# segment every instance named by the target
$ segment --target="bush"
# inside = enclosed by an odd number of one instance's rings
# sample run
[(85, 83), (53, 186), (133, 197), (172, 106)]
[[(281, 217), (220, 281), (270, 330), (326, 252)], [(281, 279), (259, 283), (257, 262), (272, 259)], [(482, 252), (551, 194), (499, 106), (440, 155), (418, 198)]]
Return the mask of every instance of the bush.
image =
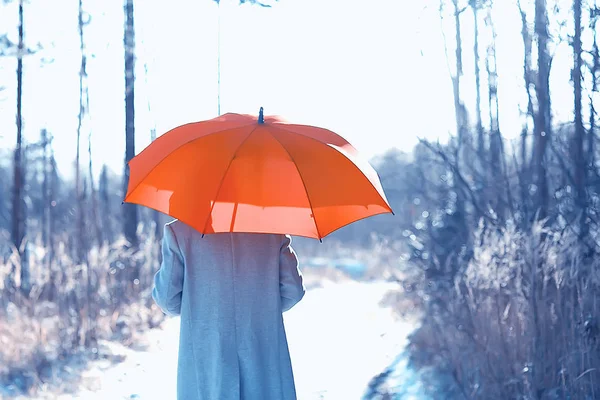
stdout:
[(412, 336), (413, 360), (418, 366), (439, 365), (453, 376), (464, 398), (495, 399), (561, 399), (565, 398), (590, 399), (600, 397), (599, 309), (597, 297), (600, 287), (600, 261), (590, 256), (589, 251), (572, 231), (535, 222), (529, 231), (521, 231), (509, 221), (503, 229), (487, 229), (481, 224), (476, 232), (472, 259), (455, 275), (453, 288), (440, 286), (426, 293), (435, 301), (428, 301), (428, 316), (419, 330)]

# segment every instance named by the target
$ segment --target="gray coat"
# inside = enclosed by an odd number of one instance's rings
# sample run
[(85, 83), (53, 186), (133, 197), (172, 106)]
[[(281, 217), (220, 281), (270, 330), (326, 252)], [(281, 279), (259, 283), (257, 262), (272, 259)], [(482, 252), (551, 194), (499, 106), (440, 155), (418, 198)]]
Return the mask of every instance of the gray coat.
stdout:
[(291, 246), (291, 236), (269, 234), (221, 233), (202, 236), (195, 230), (179, 221), (173, 221), (164, 227), (162, 264), (154, 279), (153, 297), (158, 306), (168, 315), (181, 315), (181, 322), (177, 378), (177, 400), (296, 400), (294, 380), (282, 314), (302, 299), (305, 290), (296, 255)]

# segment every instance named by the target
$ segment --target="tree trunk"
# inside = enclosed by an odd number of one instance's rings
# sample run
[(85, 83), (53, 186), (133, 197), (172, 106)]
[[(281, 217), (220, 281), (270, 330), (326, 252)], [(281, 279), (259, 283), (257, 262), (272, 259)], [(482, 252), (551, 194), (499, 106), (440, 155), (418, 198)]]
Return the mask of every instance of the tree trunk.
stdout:
[[(48, 194), (49, 174), (49, 151), (48, 153), (49, 141), (47, 129), (41, 129), (41, 137), (43, 153), (43, 158), (42, 162), (43, 168), (42, 175), (43, 173), (42, 190), (42, 219), (41, 223), (42, 237), (42, 245), (46, 251), (49, 247), (49, 242), (48, 221), (50, 206), (50, 202)], [(47, 254), (44, 258), (44, 267), (49, 268)]]
[[(456, 161), (457, 168), (460, 168), (464, 143), (468, 132), (467, 127), (467, 120), (466, 109), (462, 101), (460, 90), (460, 79), (463, 73), (462, 54), (462, 39), (461, 32), (460, 15), (462, 11), (458, 6), (458, 0), (453, 0), (455, 25), (455, 35), (456, 47), (455, 51), (456, 63), (456, 74), (453, 80), (454, 96), (457, 128), (458, 146), (456, 153)], [(457, 226), (456, 228), (462, 235), (459, 240), (462, 246), (467, 240), (468, 232), (466, 217), (465, 196), (459, 182), (455, 184), (457, 197), (456, 200), (456, 211), (454, 217)]]
[(494, 198), (493, 202), (495, 211), (500, 219), (504, 219), (504, 205), (502, 201), (502, 193), (505, 190), (503, 182), (503, 146), (499, 123), (498, 82), (496, 51), (496, 33), (491, 14), (491, 9), (488, 9), (488, 13), (486, 20), (488, 26), (491, 32), (491, 41), (488, 47), (486, 62), (486, 70), (488, 78), (488, 100), (490, 119), (490, 159), (492, 179), (494, 183), (495, 189)]
[[(460, 15), (464, 9), (460, 9), (458, 5), (458, 0), (452, 0), (455, 34), (455, 74), (451, 76), (453, 87), (453, 91), (456, 121), (457, 143), (454, 162), (458, 171), (461, 168), (468, 131), (466, 110), (461, 98), (460, 87), (460, 80), (463, 73), (462, 56), (462, 41), (461, 32)], [(465, 192), (465, 185), (469, 183), (461, 182), (457, 179), (453, 181), (454, 194), (456, 192), (455, 209), (453, 214), (449, 216), (447, 222), (455, 232), (456, 246), (451, 250), (459, 254), (460, 250), (468, 241), (469, 236), (467, 222)], [(442, 11), (444, 0), (442, 0), (440, 11)]]
[[(551, 133), (551, 127), (549, 85), (550, 61), (547, 44), (548, 40), (548, 23), (546, 5), (546, 0), (535, 0), (535, 30), (538, 48), (538, 66), (536, 88), (536, 94), (538, 107), (535, 117), (533, 159), (532, 171), (534, 184), (536, 188), (535, 205), (538, 210), (538, 219), (545, 219), (548, 214), (548, 186), (546, 166), (546, 153), (547, 143)], [(536, 259), (531, 267), (531, 306), (532, 312), (533, 342), (529, 356), (533, 363), (532, 391), (537, 394), (545, 372), (543, 368), (546, 357), (540, 339), (540, 323), (536, 289), (537, 270), (540, 266), (540, 261)], [(545, 238), (545, 234), (541, 234), (541, 241)]]
[(50, 144), (49, 173), (48, 197), (49, 201), (48, 223), (49, 241), (49, 245), (48, 256), (50, 268), (51, 280), (52, 283), (49, 301), (55, 301), (57, 297), (56, 283), (60, 275), (58, 270), (54, 267), (54, 263), (56, 243), (56, 239), (55, 237), (56, 231), (55, 227), (56, 215), (55, 209), (56, 205), (56, 195), (58, 191), (57, 167), (52, 146)]
[(473, 12), (474, 26), (474, 63), (475, 79), (476, 101), (475, 107), (476, 117), (476, 126), (478, 142), (477, 145), (478, 152), (482, 165), (485, 165), (485, 149), (484, 132), (482, 123), (481, 106), (481, 95), (480, 72), (479, 40), (478, 1), (471, 1), (471, 7)]
[[(598, 45), (597, 30), (596, 31), (598, 18), (597, 14), (598, 12), (596, 1), (594, 1), (594, 4), (590, 6), (590, 23), (593, 34), (593, 42), (592, 53), (593, 61), (590, 67), (592, 86), (592, 93), (598, 93), (597, 74), (600, 70), (600, 50)], [(587, 137), (587, 158), (588, 176), (597, 175), (595, 161), (595, 136), (596, 124), (595, 113), (596, 113), (593, 100), (590, 95), (590, 100), (589, 131)]]
[(522, 26), (521, 31), (524, 48), (523, 59), (523, 75), (526, 92), (528, 100), (526, 117), (534, 119), (535, 115), (533, 105), (531, 89), (534, 84), (532, 77), (533, 77), (532, 66), (532, 55), (533, 41), (529, 29), (526, 12), (523, 9), (519, 0), (517, 1), (521, 18), (521, 22)]
[(86, 72), (86, 61), (84, 40), (83, 33), (83, 15), (82, 0), (79, 0), (78, 17), (78, 28), (80, 43), (80, 51), (81, 59), (79, 75), (79, 107), (77, 133), (76, 146), (75, 177), (75, 191), (77, 208), (76, 215), (76, 221), (75, 254), (77, 263), (82, 263), (85, 257), (85, 251), (83, 243), (84, 227), (84, 215), (82, 194), (81, 185), (81, 175), (80, 156), (81, 138), (83, 119), (86, 111), (86, 107), (84, 103), (84, 80)]
[(49, 273), (48, 284), (44, 286), (43, 291), (40, 296), (40, 298), (47, 300), (52, 296), (56, 286), (55, 277), (52, 270), (52, 266), (49, 257), (49, 239), (48, 224), (50, 208), (49, 191), (49, 154), (48, 150), (49, 144), (49, 139), (47, 130), (43, 128), (40, 133), (40, 144), (42, 148), (42, 179), (41, 198), (42, 202), (40, 226), (42, 239), (42, 246), (45, 251), (42, 260), (42, 268)]
[(463, 103), (462, 102), (460, 91), (460, 80), (463, 74), (462, 59), (462, 47), (461, 30), (460, 15), (461, 11), (458, 6), (458, 0), (452, 0), (454, 8), (455, 32), (455, 38), (456, 44), (455, 55), (456, 69), (455, 74), (452, 79), (454, 97), (457, 128), (457, 132), (459, 147), (462, 147), (466, 134), (467, 127), (466, 124), (466, 111)]
[(573, 38), (573, 47), (574, 65), (572, 77), (574, 84), (574, 120), (575, 124), (574, 147), (574, 177), (576, 189), (576, 198), (577, 212), (581, 214), (580, 225), (580, 233), (582, 238), (587, 237), (588, 225), (586, 222), (587, 216), (586, 206), (587, 204), (585, 183), (586, 169), (586, 163), (584, 151), (584, 138), (585, 134), (582, 115), (582, 54), (581, 31), (582, 7), (581, 0), (574, 0), (573, 3), (575, 30)]
[(12, 199), (12, 213), (11, 236), (12, 242), (19, 254), (21, 259), (21, 275), (20, 279), (22, 288), (27, 289), (28, 285), (27, 279), (28, 273), (26, 258), (26, 252), (24, 247), (25, 227), (25, 212), (24, 191), (25, 177), (23, 169), (22, 107), (22, 88), (23, 66), (23, 56), (25, 51), (24, 40), (24, 15), (23, 5), (24, 1), (20, 0), (18, 9), (19, 21), (18, 32), (17, 77), (17, 102), (16, 121), (17, 133), (16, 146), (14, 152), (14, 175)]
[(90, 182), (91, 210), (91, 215), (93, 223), (93, 228), (95, 233), (97, 245), (100, 247), (104, 242), (103, 233), (99, 223), (98, 202), (98, 194), (94, 183), (92, 150), (91, 141), (92, 137), (91, 130), (88, 139), (88, 155), (89, 157), (88, 170)]
[[(90, 183), (91, 214), (92, 223), (96, 239), (97, 244), (100, 248), (104, 242), (102, 230), (100, 226), (99, 220), (97, 191), (95, 185), (95, 181), (93, 171), (92, 141), (92, 130), (90, 129), (88, 136), (88, 171)], [(89, 92), (86, 84), (85, 95), (85, 100), (89, 111)]]
[(100, 199), (101, 215), (106, 216), (106, 217), (102, 219), (102, 226), (103, 236), (105, 243), (109, 243), (113, 241), (114, 237), (114, 232), (112, 228), (112, 222), (110, 217), (111, 213), (109, 194), (108, 179), (108, 173), (106, 165), (103, 165), (100, 175), (99, 182), (99, 195)]
[(536, 188), (536, 206), (539, 211), (539, 218), (546, 218), (548, 210), (548, 185), (546, 167), (546, 153), (547, 143), (551, 134), (551, 107), (549, 90), (550, 58), (547, 44), (549, 38), (547, 28), (548, 23), (546, 5), (546, 0), (536, 0), (535, 5), (535, 30), (537, 38), (538, 56), (538, 66), (536, 88), (536, 93), (538, 108), (535, 117), (533, 167), (533, 182)]
[[(135, 155), (134, 92), (135, 70), (135, 48), (134, 11), (133, 0), (126, 0), (125, 9), (125, 25), (124, 36), (125, 58), (125, 124), (126, 142), (123, 193), (126, 193), (129, 179), (129, 168), (128, 163)], [(123, 206), (124, 215), (123, 222), (123, 231), (125, 237), (132, 247), (137, 247), (138, 243), (137, 232), (138, 219), (137, 208), (134, 204), (125, 203)]]
[(521, 32), (524, 49), (523, 58), (523, 76), (526, 94), (527, 94), (527, 109), (524, 115), (521, 134), (520, 153), (521, 177), (522, 177), (520, 190), (521, 194), (521, 205), (523, 214), (522, 223), (527, 224), (530, 218), (530, 204), (529, 185), (531, 181), (531, 168), (529, 159), (528, 144), (528, 137), (530, 133), (529, 120), (533, 122), (535, 132), (535, 115), (532, 97), (532, 88), (534, 88), (532, 66), (532, 55), (533, 43), (527, 19), (527, 16), (521, 5), (520, 0), (517, 3), (521, 19)]
[[(93, 269), (87, 254), (92, 245), (92, 240), (93, 232), (83, 232), (83, 211), (86, 204), (87, 192), (87, 185), (84, 179), (84, 187), (83, 192), (78, 202), (78, 206), (81, 213), (80, 218), (82, 238), (84, 244), (83, 249), (85, 251), (86, 279), (86, 319), (85, 330), (83, 334), (85, 346), (90, 347), (94, 345), (96, 341), (95, 326), (95, 305), (92, 300), (93, 291), (92, 280)], [(80, 82), (80, 112), (78, 136), (78, 156), (80, 151), (80, 140), (82, 120), (89, 114), (89, 95), (87, 79), (87, 60), (84, 36), (84, 26), (88, 23), (84, 21), (83, 2), (79, 0), (79, 26), (81, 59)], [(94, 185), (92, 162), (91, 139), (92, 132), (90, 127), (88, 127), (88, 168), (90, 184), (89, 198), (91, 205), (91, 218), (87, 218), (91, 223), (99, 247), (102, 242), (100, 231), (98, 223)], [(77, 174), (80, 174), (79, 156), (78, 158)]]
[(14, 153), (14, 180), (12, 204), (12, 242), (17, 249), (21, 254), (21, 245), (24, 238), (24, 223), (23, 196), (24, 176), (22, 166), (23, 151), (22, 136), (22, 81), (23, 69), (24, 39), (23, 6), (23, 0), (20, 0), (19, 5), (18, 50), (17, 59), (17, 113), (16, 117), (17, 135), (16, 145)]

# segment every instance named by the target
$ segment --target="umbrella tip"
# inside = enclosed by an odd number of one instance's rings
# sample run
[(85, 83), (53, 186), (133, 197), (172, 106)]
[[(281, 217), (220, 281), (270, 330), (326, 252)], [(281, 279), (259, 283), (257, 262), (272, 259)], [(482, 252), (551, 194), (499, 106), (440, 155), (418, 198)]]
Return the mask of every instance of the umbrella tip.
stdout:
[(260, 124), (264, 124), (264, 118), (263, 107), (260, 107), (258, 119), (258, 123)]

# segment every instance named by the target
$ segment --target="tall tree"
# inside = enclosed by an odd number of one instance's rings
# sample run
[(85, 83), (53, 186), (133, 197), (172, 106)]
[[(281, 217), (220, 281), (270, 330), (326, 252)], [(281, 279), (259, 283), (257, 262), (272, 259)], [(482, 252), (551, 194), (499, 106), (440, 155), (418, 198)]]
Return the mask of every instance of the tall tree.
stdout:
[[(42, 209), (42, 219), (41, 223), (42, 231), (42, 244), (45, 249), (49, 249), (49, 241), (50, 233), (48, 230), (48, 225), (50, 208), (49, 191), (48, 185), (49, 185), (49, 150), (50, 141), (48, 133), (46, 129), (41, 129), (41, 141), (43, 152), (43, 162), (42, 201), (43, 206)], [(49, 267), (49, 260), (47, 256), (45, 258), (45, 268)]]
[(100, 214), (107, 217), (101, 219), (104, 242), (105, 243), (114, 241), (114, 230), (112, 229), (112, 225), (110, 201), (110, 190), (108, 176), (108, 170), (106, 165), (103, 165), (101, 169), (98, 186), (100, 205)]
[[(89, 16), (83, 10), (83, 0), (79, 0), (78, 25), (79, 29), (81, 60), (79, 79), (79, 99), (80, 103), (77, 136), (76, 174), (77, 206), (78, 210), (77, 215), (78, 247), (78, 258), (80, 263), (84, 261), (86, 268), (86, 315), (87, 319), (84, 340), (87, 347), (95, 342), (95, 312), (92, 300), (93, 287), (92, 282), (92, 267), (87, 257), (87, 252), (91, 244), (91, 237), (93, 236), (89, 230), (84, 231), (84, 209), (86, 205), (87, 189), (87, 180), (83, 179), (83, 190), (81, 185), (80, 145), (83, 121), (89, 115), (89, 98), (87, 68), (87, 55), (84, 37), (84, 28), (89, 22)], [(97, 240), (101, 243), (101, 235), (97, 219), (97, 213), (95, 200), (91, 144), (91, 127), (88, 126), (88, 169), (90, 182), (91, 216), (88, 220), (91, 224)]]
[(494, 24), (491, 7), (487, 9), (486, 22), (491, 33), (491, 39), (488, 46), (486, 61), (486, 68), (488, 84), (488, 102), (490, 121), (490, 155), (491, 177), (494, 183), (496, 195), (492, 203), (493, 203), (496, 214), (502, 219), (504, 216), (504, 206), (501, 194), (505, 188), (505, 183), (502, 178), (503, 174), (504, 158), (503, 145), (500, 127), (498, 92), (498, 77), (496, 51), (496, 30)]
[(475, 87), (476, 93), (476, 100), (475, 107), (476, 121), (477, 143), (478, 153), (483, 163), (485, 159), (484, 152), (485, 154), (484, 131), (482, 122), (481, 105), (480, 61), (479, 48), (479, 18), (478, 13), (480, 5), (478, 0), (470, 0), (470, 6), (473, 12), (474, 40), (473, 52), (474, 56)]
[(535, 85), (538, 109), (535, 116), (534, 133), (533, 166), (532, 170), (533, 176), (533, 182), (536, 188), (536, 206), (539, 211), (539, 217), (544, 219), (547, 215), (548, 209), (548, 180), (546, 166), (546, 150), (548, 141), (551, 134), (551, 104), (549, 88), (549, 81), (551, 61), (548, 49), (548, 44), (549, 38), (548, 31), (547, 0), (535, 0), (535, 32), (537, 40), (538, 67), (536, 85)]
[(582, 19), (582, 4), (581, 0), (573, 0), (573, 6), (574, 24), (573, 47), (574, 66), (572, 76), (574, 87), (574, 117), (575, 127), (573, 156), (574, 166), (574, 175), (576, 194), (576, 203), (581, 214), (580, 225), (580, 233), (582, 237), (587, 235), (587, 225), (586, 220), (587, 216), (586, 207), (586, 191), (585, 187), (586, 165), (584, 150), (584, 141), (585, 133), (583, 124), (582, 109), (582, 42), (581, 37), (582, 29), (581, 25)]
[[(94, 176), (93, 162), (92, 151), (92, 130), (90, 129), (88, 136), (88, 177), (90, 181), (91, 214), (92, 226), (94, 230), (95, 235), (98, 246), (100, 246), (104, 243), (103, 234), (99, 221), (98, 202), (98, 192), (96, 188)], [(89, 97), (86, 101), (87, 104), (89, 104)], [(86, 92), (86, 98), (88, 95), (86, 90)]]
[(22, 103), (23, 69), (23, 57), (25, 53), (24, 38), (24, 0), (19, 0), (18, 11), (19, 20), (18, 29), (17, 62), (17, 96), (16, 125), (17, 131), (16, 144), (14, 152), (14, 162), (13, 166), (14, 170), (13, 181), (11, 238), (13, 243), (21, 257), (21, 283), (23, 288), (27, 288), (27, 282), (24, 278), (28, 275), (26, 259), (26, 253), (23, 246), (26, 226), (24, 193), (25, 177), (23, 166)]
[[(597, 0), (594, 0), (589, 9), (590, 28), (592, 32), (592, 55), (593, 59), (589, 66), (591, 74), (591, 89), (593, 93), (598, 92), (598, 79), (597, 75), (600, 70), (600, 49), (598, 43), (597, 29), (598, 17), (600, 13), (597, 4)], [(596, 123), (594, 102), (590, 95), (589, 106), (589, 126), (587, 150), (587, 156), (588, 170), (590, 174), (595, 173), (596, 169), (595, 164), (595, 141)]]
[[(443, 157), (445, 162), (450, 169), (448, 173), (452, 176), (451, 182), (452, 194), (449, 200), (450, 208), (455, 210), (445, 218), (444, 223), (453, 234), (455, 239), (451, 248), (450, 253), (457, 255), (462, 251), (463, 247), (468, 241), (468, 233), (466, 207), (467, 192), (470, 192), (469, 184), (460, 173), (460, 169), (466, 160), (463, 156), (468, 147), (465, 147), (469, 132), (466, 108), (461, 97), (461, 78), (463, 74), (461, 20), (461, 14), (467, 9), (459, 7), (459, 0), (452, 0), (452, 13), (454, 25), (455, 65), (454, 72), (450, 66), (446, 37), (444, 33), (445, 52), (452, 83), (456, 123), (457, 144), (454, 150), (454, 160)], [(446, 0), (440, 0), (440, 14), (443, 19)], [(434, 153), (440, 152), (434, 149)]]
[(533, 39), (530, 30), (526, 12), (522, 5), (520, 0), (516, 0), (521, 20), (521, 33), (523, 45), (523, 81), (527, 98), (527, 107), (525, 111), (521, 111), (523, 118), (523, 124), (521, 132), (520, 149), (520, 187), (521, 207), (524, 217), (521, 221), (525, 225), (528, 220), (530, 197), (529, 191), (530, 175), (530, 165), (529, 161), (528, 140), (530, 133), (529, 124), (531, 120), (535, 126), (535, 114), (533, 100), (534, 76), (532, 62)]
[(22, 100), (23, 68), (23, 56), (25, 51), (24, 44), (23, 0), (19, 0), (19, 15), (18, 38), (17, 61), (17, 105), (16, 126), (17, 130), (16, 145), (14, 152), (14, 176), (12, 206), (12, 228), (11, 235), (12, 241), (15, 246), (20, 252), (21, 246), (24, 236), (25, 222), (23, 198), (24, 177), (22, 164), (23, 152), (22, 123)]
[(466, 109), (462, 100), (460, 91), (461, 81), (463, 74), (462, 46), (461, 23), (460, 16), (464, 10), (459, 7), (458, 0), (452, 0), (455, 26), (455, 73), (452, 77), (453, 91), (454, 96), (457, 131), (459, 146), (463, 146), (467, 130), (467, 120)]
[(81, 172), (80, 157), (81, 139), (83, 120), (86, 112), (85, 93), (86, 66), (87, 62), (85, 50), (84, 32), (83, 7), (82, 0), (78, 1), (78, 29), (80, 44), (80, 58), (79, 85), (79, 106), (76, 145), (75, 176), (76, 221), (75, 250), (76, 261), (80, 264), (83, 260), (86, 252), (84, 244), (84, 208), (81, 184)]
[[(123, 193), (126, 193), (129, 179), (129, 168), (128, 163), (135, 155), (135, 110), (134, 106), (135, 102), (134, 94), (135, 70), (135, 39), (134, 16), (134, 5), (133, 0), (125, 0), (125, 26), (124, 30), (125, 70), (125, 134), (126, 138), (125, 143), (125, 161), (124, 172)], [(123, 221), (123, 232), (126, 239), (132, 247), (137, 247), (138, 243), (137, 233), (138, 219), (138, 211), (136, 205), (125, 203), (123, 207), (124, 216)]]
[[(57, 214), (56, 210), (57, 202), (59, 181), (56, 161), (52, 144), (52, 138), (48, 139), (50, 143), (49, 166), (48, 199), (49, 203), (48, 222), (49, 241), (48, 242), (48, 259), (49, 265), (52, 265), (55, 257), (55, 252), (57, 240), (56, 237), (56, 228)], [(51, 294), (49, 300), (53, 301), (57, 295), (57, 293), (55, 289), (60, 273), (56, 268), (51, 268), (50, 273), (50, 281), (51, 285), (50, 290)]]

